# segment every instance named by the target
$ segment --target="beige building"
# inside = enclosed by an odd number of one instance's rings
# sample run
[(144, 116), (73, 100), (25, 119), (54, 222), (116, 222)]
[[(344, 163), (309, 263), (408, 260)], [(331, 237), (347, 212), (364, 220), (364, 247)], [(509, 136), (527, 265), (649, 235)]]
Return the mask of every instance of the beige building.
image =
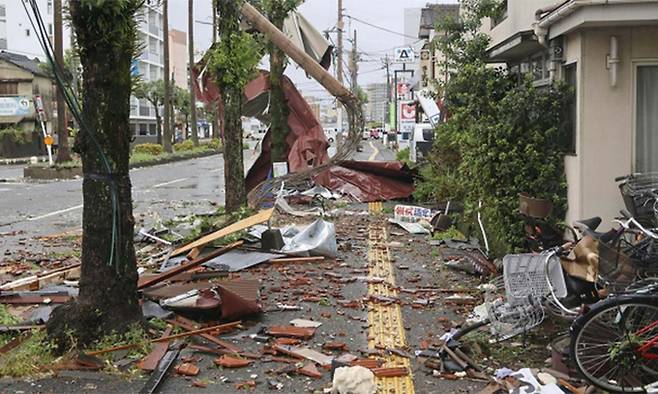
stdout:
[(35, 101), (38, 97), (42, 101), (45, 118), (45, 126), (48, 132), (52, 134), (53, 114), (53, 83), (43, 68), (43, 64), (37, 59), (0, 50), (0, 129), (12, 128), (22, 131), (23, 135), (20, 139), (22, 143), (11, 143), (7, 141), (0, 141), (0, 156), (11, 157), (27, 156), (40, 153), (44, 150), (40, 143), (42, 132), (35, 108)]
[(608, 224), (624, 206), (614, 177), (635, 172), (658, 171), (658, 0), (571, 0), (560, 2), (536, 0), (508, 0), (503, 3), (505, 11), (499, 21), (485, 20), (481, 29), (492, 37), (489, 55), (493, 63), (506, 63), (510, 71), (532, 76), (537, 85), (547, 84), (554, 80), (563, 80), (575, 88), (576, 96), (571, 113), (571, 125), (572, 139), (569, 153), (565, 158), (569, 206), (567, 221), (593, 216), (601, 216)]
[(174, 29), (169, 29), (169, 44), (170, 66), (170, 71), (173, 75), (173, 81), (175, 85), (184, 89), (188, 89), (187, 66), (188, 61), (187, 44), (187, 34), (186, 32)]
[(445, 32), (435, 30), (438, 22), (451, 18), (455, 19), (459, 17), (460, 4), (428, 4), (425, 8), (421, 9), (418, 33), (418, 38), (426, 41), (420, 53), (419, 68), (419, 85), (415, 88), (433, 88), (429, 81), (445, 81), (448, 75), (447, 60), (445, 55), (439, 49), (432, 49), (431, 42)]

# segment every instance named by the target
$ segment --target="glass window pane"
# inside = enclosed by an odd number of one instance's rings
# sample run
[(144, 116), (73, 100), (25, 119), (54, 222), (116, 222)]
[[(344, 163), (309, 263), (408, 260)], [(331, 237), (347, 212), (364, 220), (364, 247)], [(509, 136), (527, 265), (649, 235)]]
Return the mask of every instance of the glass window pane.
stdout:
[(636, 119), (636, 148), (635, 171), (640, 172), (653, 172), (658, 171), (658, 66), (638, 66), (637, 71)]

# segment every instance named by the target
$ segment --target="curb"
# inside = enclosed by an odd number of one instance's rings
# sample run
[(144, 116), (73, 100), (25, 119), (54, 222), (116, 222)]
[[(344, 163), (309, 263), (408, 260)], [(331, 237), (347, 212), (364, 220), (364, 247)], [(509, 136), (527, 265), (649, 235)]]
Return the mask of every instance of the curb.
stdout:
[[(82, 176), (81, 167), (76, 167), (61, 169), (57, 169), (49, 167), (33, 167), (29, 167), (24, 168), (24, 178), (43, 180), (68, 179), (73, 179), (77, 176)], [(146, 162), (138, 163), (129, 165), (129, 169), (143, 168), (148, 167), (176, 162), (212, 156), (215, 155), (221, 155), (223, 152), (213, 151), (209, 151), (181, 157), (167, 157)], [(40, 171), (41, 168), (45, 169), (42, 176), (37, 175)], [(61, 178), (54, 174), (60, 175), (65, 174)], [(45, 172), (51, 173), (47, 176)], [(30, 175), (36, 175), (36, 177)]]
[[(29, 164), (33, 164), (31, 158), (9, 158), (5, 159), (0, 159), (0, 166), (5, 165)], [(48, 158), (46, 157), (37, 157), (37, 163), (42, 162), (48, 162)]]

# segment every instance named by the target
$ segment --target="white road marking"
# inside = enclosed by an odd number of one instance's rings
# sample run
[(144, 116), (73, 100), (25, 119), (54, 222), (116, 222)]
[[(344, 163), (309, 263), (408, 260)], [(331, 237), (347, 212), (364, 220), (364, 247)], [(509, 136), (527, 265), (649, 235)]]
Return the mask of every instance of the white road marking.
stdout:
[(71, 211), (79, 209), (80, 209), (84, 206), (81, 203), (80, 205), (65, 209), (56, 211), (50, 213), (35, 217), (27, 219), (29, 221), (34, 221), (43, 219), (49, 217), (54, 216)]
[(187, 180), (188, 178), (181, 178), (170, 181), (158, 184), (157, 184), (151, 187), (156, 188), (157, 188), (169, 185)]
[(374, 145), (372, 141), (369, 141), (369, 144), (372, 149), (373, 149), (373, 153), (371, 155), (368, 159), (368, 161), (374, 161), (376, 157), (379, 153), (379, 151)]

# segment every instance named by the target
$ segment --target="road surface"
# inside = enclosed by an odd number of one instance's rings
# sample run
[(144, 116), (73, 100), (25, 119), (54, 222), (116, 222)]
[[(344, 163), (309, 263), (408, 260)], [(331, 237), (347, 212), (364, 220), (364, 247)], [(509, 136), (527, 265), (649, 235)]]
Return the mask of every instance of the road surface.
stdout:
[[(81, 179), (52, 181), (29, 181), (22, 178), (22, 166), (0, 166), (0, 257), (6, 250), (15, 248), (20, 240), (50, 234), (79, 229), (81, 225), (82, 209)], [(222, 155), (208, 157), (131, 170), (131, 179), (133, 186), (134, 213), (137, 225), (148, 227), (159, 221), (165, 221), (173, 217), (215, 210), (217, 205), (223, 204), (225, 192), (224, 188), (223, 159)], [(376, 141), (363, 141), (364, 151), (355, 153), (354, 158), (358, 160), (389, 160), (394, 158), (395, 154)], [(254, 150), (245, 150), (245, 165), (247, 169), (257, 157)]]

